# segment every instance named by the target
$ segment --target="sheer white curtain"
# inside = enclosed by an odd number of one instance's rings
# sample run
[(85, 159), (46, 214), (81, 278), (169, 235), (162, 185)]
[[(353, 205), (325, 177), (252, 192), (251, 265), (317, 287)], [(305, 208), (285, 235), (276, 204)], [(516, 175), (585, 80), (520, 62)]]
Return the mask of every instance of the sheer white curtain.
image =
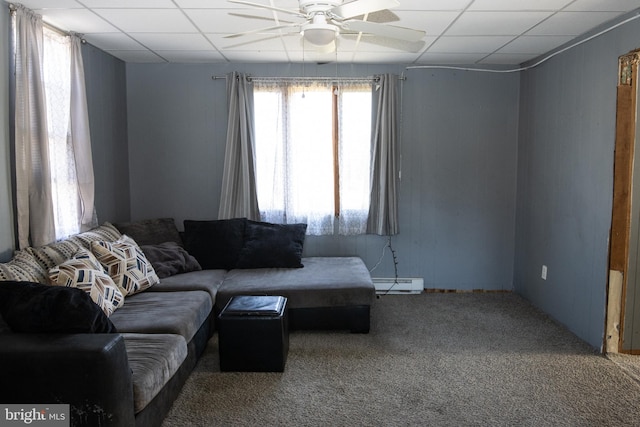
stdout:
[(71, 34), (69, 38), (70, 44), (70, 83), (69, 87), (70, 107), (70, 117), (68, 137), (68, 145), (72, 146), (73, 156), (69, 156), (69, 169), (75, 164), (75, 180), (77, 184), (75, 192), (73, 187), (67, 195), (67, 200), (76, 200), (77, 209), (73, 216), (77, 221), (71, 234), (90, 229), (98, 225), (97, 215), (95, 208), (95, 181), (93, 167), (91, 142), (85, 81), (84, 68), (81, 49), (82, 39), (75, 34)]
[(339, 234), (344, 235), (365, 234), (368, 214), (370, 193), (371, 140), (372, 104), (372, 87), (369, 82), (347, 83), (341, 85), (339, 89), (340, 93), (338, 106), (339, 120), (339, 156), (338, 160), (340, 167), (339, 183), (340, 199)]
[[(307, 223), (307, 234), (318, 235), (334, 234), (337, 225), (338, 234), (356, 234), (365, 232), (369, 192), (371, 105), (371, 87), (369, 82), (336, 82), (327, 81), (255, 79), (254, 87), (256, 133), (257, 185), (261, 218), (266, 221), (280, 223)], [(334, 113), (338, 114), (338, 144), (334, 146)], [(337, 112), (333, 107), (337, 98)]]
[(40, 245), (49, 243), (55, 239), (55, 233), (48, 140), (46, 105), (44, 85), (43, 56), (44, 44), (42, 18), (19, 5), (14, 15), (15, 59), (15, 157), (17, 220), (18, 243), (21, 248), (31, 245)]
[(93, 226), (97, 223), (94, 208), (94, 182), (86, 98), (84, 91), (84, 77), (79, 41), (75, 36), (70, 37), (42, 27), (42, 18), (20, 5), (15, 12), (14, 20), (15, 78), (15, 147), (17, 222), (19, 247), (43, 245)]

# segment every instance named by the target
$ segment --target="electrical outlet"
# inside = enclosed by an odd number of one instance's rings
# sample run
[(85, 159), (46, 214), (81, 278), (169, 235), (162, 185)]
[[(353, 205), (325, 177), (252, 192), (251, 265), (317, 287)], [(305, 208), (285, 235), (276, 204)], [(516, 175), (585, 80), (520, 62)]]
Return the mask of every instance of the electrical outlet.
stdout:
[(547, 278), (547, 270), (548, 270), (546, 265), (542, 265), (541, 274), (541, 278), (544, 280), (548, 279)]

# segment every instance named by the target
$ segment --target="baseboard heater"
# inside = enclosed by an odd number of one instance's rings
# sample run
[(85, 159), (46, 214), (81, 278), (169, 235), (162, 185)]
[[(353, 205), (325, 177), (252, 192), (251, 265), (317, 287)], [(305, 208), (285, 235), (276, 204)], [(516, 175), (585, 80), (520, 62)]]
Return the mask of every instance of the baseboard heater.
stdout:
[(422, 278), (400, 278), (396, 279), (392, 278), (372, 278), (373, 283), (378, 294), (418, 294), (424, 292), (424, 282)]

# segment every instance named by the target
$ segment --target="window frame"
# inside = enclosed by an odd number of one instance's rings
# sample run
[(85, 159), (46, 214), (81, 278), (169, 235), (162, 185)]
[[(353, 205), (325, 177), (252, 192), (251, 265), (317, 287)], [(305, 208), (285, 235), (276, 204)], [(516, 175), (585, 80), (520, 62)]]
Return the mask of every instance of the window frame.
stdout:
[[(340, 159), (341, 155), (341, 148), (346, 145), (341, 139), (341, 94), (345, 91), (349, 91), (349, 86), (354, 84), (360, 87), (353, 92), (366, 92), (370, 99), (367, 110), (368, 120), (366, 124), (367, 132), (364, 139), (367, 145), (366, 151), (370, 154), (366, 159), (366, 185), (370, 185), (372, 132), (374, 102), (373, 98), (375, 89), (371, 78), (361, 79), (333, 80), (332, 81), (295, 79), (278, 81), (269, 80), (267, 84), (272, 91), (276, 87), (275, 91), (281, 92), (282, 103), (290, 102), (286, 94), (291, 88), (298, 88), (302, 91), (310, 84), (316, 84), (327, 87), (331, 94), (331, 143), (333, 170), (333, 192), (332, 221), (334, 225), (331, 232), (324, 232), (318, 233), (323, 235), (334, 234), (365, 234), (369, 206), (367, 201), (360, 209), (349, 209), (350, 213), (362, 216), (359, 232), (341, 232), (340, 220), (347, 220), (344, 209), (344, 193), (341, 189), (341, 182), (343, 169), (347, 165), (341, 165)], [(254, 93), (261, 91), (260, 83), (262, 79), (253, 79), (254, 85)], [(259, 121), (258, 117), (260, 113), (260, 102), (254, 110), (254, 124)], [(266, 209), (260, 205), (261, 217), (268, 221), (269, 215), (264, 213)], [(256, 124), (256, 144), (260, 144), (260, 129)], [(364, 200), (368, 201), (370, 188), (362, 191)], [(259, 180), (260, 171), (256, 171)], [(257, 195), (260, 201), (260, 190)], [(256, 156), (260, 150), (256, 149)], [(287, 108), (283, 106), (278, 108)]]

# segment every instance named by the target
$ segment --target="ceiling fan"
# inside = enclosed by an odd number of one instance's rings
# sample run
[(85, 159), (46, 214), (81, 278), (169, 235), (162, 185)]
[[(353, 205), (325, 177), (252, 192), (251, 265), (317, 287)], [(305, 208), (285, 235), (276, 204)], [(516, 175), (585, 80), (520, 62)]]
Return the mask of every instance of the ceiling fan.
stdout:
[[(294, 34), (299, 33), (305, 41), (313, 45), (318, 49), (326, 52), (335, 50), (335, 42), (339, 34), (343, 33), (373, 35), (412, 43), (420, 41), (425, 36), (425, 31), (367, 21), (367, 17), (371, 13), (396, 7), (400, 4), (398, 0), (356, 0), (345, 3), (340, 0), (299, 0), (299, 10), (286, 9), (242, 0), (227, 0), (230, 2), (283, 13), (303, 18), (303, 21), (276, 25), (229, 35), (224, 37), (233, 38), (253, 34), (268, 33), (277, 31)], [(353, 19), (361, 16), (363, 19)]]

